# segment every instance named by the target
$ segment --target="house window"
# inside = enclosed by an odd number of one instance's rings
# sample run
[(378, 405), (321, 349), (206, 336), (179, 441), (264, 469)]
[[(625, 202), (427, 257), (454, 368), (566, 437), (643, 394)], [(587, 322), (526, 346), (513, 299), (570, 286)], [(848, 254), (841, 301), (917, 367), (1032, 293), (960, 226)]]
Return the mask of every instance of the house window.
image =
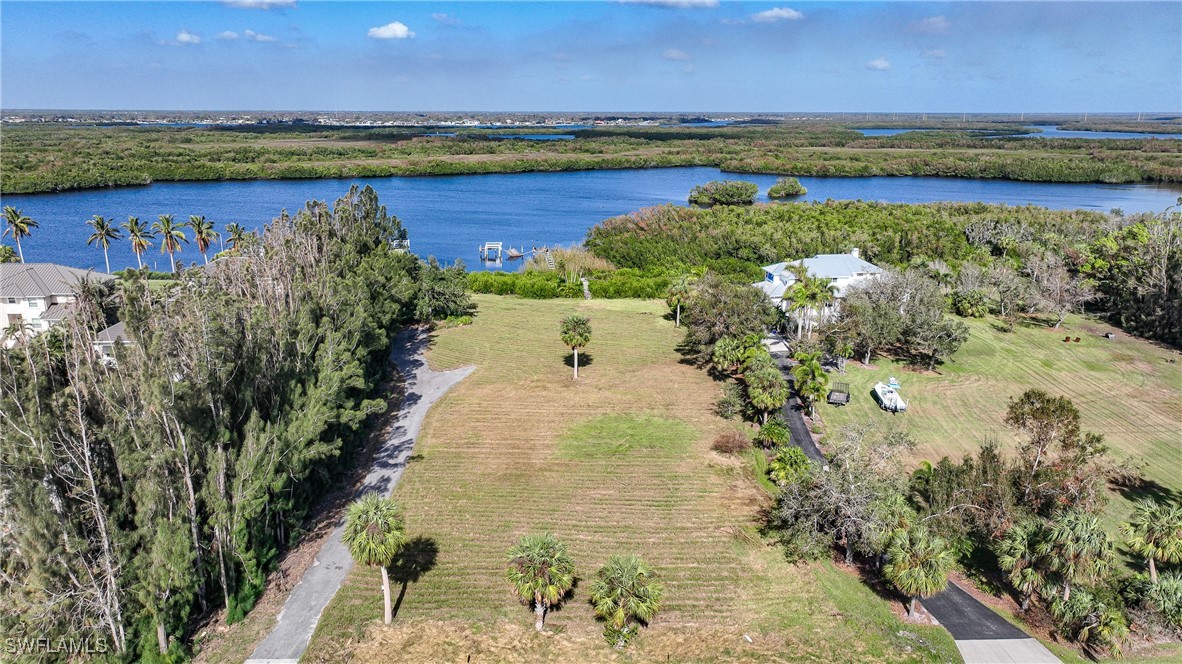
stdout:
[(30, 298), (28, 301), (29, 308), (37, 308), (41, 306), (41, 300), (34, 298)]
[(17, 298), (12, 297), (8, 297), (10, 298), (7, 298), (7, 304), (17, 304)]

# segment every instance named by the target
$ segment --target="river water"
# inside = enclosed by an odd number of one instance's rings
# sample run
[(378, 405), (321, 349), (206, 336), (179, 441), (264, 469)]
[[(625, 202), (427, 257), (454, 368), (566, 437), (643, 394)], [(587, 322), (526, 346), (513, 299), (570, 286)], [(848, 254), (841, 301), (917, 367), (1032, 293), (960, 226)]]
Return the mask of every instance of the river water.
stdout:
[[(716, 179), (742, 179), (759, 184), (761, 201), (777, 176), (724, 174), (712, 167), (580, 171), (576, 172), (344, 179), (161, 183), (145, 186), (3, 197), (3, 204), (18, 208), (41, 225), (23, 243), (26, 260), (62, 263), (81, 268), (104, 269), (101, 249), (86, 245), (91, 229), (84, 222), (97, 214), (123, 222), (132, 214), (149, 223), (167, 212), (184, 221), (191, 214), (204, 215), (222, 229), (230, 221), (257, 229), (284, 209), (294, 212), (310, 199), (335, 200), (354, 182), (373, 186), (390, 212), (400, 218), (409, 231), (413, 252), (447, 261), (463, 259), (470, 269), (478, 268), (477, 247), (484, 242), (499, 241), (507, 246), (568, 245), (582, 242), (588, 229), (603, 219), (647, 206), (668, 203), (685, 204), (691, 187)], [(1164, 210), (1182, 196), (1182, 188), (1147, 185), (1068, 184), (922, 177), (800, 178), (809, 192), (799, 200), (856, 199), (906, 203), (945, 201), (979, 201), (1067, 209), (1080, 208), (1105, 211), (1119, 207), (1127, 213)], [(115, 270), (137, 264), (125, 238), (111, 245), (111, 268)], [(167, 271), (170, 262), (157, 243), (143, 256), (150, 265)], [(195, 247), (187, 244), (177, 260), (201, 262)], [(515, 269), (515, 263), (506, 262), (503, 269)]]

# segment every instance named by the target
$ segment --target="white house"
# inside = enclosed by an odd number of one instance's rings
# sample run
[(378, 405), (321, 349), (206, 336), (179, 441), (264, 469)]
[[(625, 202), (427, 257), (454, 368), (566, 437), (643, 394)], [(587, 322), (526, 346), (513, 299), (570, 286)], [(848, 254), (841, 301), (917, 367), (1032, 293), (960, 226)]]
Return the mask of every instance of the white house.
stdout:
[[(851, 287), (875, 279), (885, 271), (859, 257), (859, 249), (855, 248), (844, 254), (822, 254), (792, 262), (782, 262), (763, 267), (765, 279), (752, 285), (767, 294), (774, 304), (786, 312), (792, 312), (793, 306), (790, 298), (784, 298), (797, 279), (792, 269), (802, 267), (809, 276), (816, 279), (828, 279), (834, 291), (836, 301), (827, 307), (833, 312)], [(818, 312), (809, 311), (803, 316), (810, 325)]]
[(3, 341), (3, 347), (10, 348), (19, 336), (37, 334), (46, 330), (66, 316), (75, 299), (74, 290), (80, 280), (87, 278), (105, 282), (116, 279), (113, 275), (84, 270), (50, 263), (0, 263), (0, 337)]

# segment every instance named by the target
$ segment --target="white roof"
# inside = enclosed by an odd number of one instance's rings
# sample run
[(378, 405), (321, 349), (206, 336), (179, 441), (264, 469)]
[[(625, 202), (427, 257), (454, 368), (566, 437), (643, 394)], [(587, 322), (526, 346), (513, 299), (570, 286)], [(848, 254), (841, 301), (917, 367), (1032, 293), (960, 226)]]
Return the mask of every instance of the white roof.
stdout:
[(751, 285), (763, 291), (774, 301), (781, 300), (789, 285), (779, 280), (771, 281), (764, 280)]
[(93, 271), (89, 271), (51, 263), (0, 263), (0, 297), (34, 298), (73, 294), (75, 285), (82, 279), (87, 277), (100, 281), (109, 281), (116, 278), (112, 275)]

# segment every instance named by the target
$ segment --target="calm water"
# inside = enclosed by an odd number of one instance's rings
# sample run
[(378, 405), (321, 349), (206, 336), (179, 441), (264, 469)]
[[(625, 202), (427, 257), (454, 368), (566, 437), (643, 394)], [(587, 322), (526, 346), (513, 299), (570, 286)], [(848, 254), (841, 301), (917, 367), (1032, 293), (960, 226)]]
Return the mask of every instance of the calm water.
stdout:
[[(606, 218), (660, 203), (685, 204), (691, 187), (716, 179), (743, 179), (759, 184), (762, 200), (777, 176), (724, 174), (712, 167), (427, 177), (179, 183), (160, 183), (149, 186), (48, 194), (4, 196), (3, 205), (13, 205), (41, 224), (23, 245), (27, 260), (55, 262), (83, 268), (103, 269), (102, 251), (85, 243), (91, 230), (84, 222), (95, 213), (124, 222), (130, 214), (149, 222), (168, 212), (183, 220), (191, 214), (203, 214), (221, 229), (230, 221), (257, 229), (284, 209), (295, 212), (309, 199), (336, 200), (353, 181), (374, 186), (381, 200), (408, 228), (414, 252), (450, 261), (459, 258), (475, 269), (478, 244), (496, 240), (515, 247), (580, 243), (591, 226)], [(1182, 188), (1135, 185), (1068, 184), (916, 177), (827, 178), (800, 177), (809, 192), (802, 200), (859, 199), (891, 202), (980, 201), (1018, 205), (1032, 204), (1058, 209), (1084, 208), (1106, 211), (1117, 206), (1127, 212), (1162, 211), (1182, 195)], [(135, 265), (135, 258), (125, 239), (111, 246), (112, 270)], [(168, 269), (169, 261), (155, 246), (144, 257), (158, 268)], [(178, 256), (186, 262), (202, 260), (191, 244)]]

